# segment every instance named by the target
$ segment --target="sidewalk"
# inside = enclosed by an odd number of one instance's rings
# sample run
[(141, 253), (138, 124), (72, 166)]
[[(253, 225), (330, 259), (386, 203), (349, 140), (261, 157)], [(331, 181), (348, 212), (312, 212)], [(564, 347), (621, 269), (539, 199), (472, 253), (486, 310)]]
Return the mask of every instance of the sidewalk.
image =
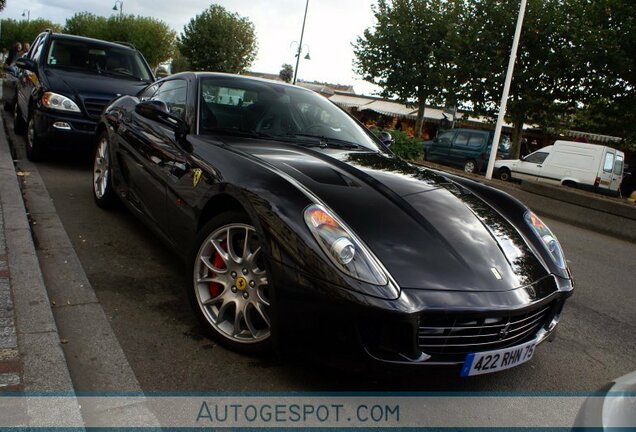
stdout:
[(4, 221), (2, 205), (0, 203), (0, 391), (9, 391), (14, 392), (23, 390), (22, 381), (22, 365), (18, 353), (17, 334), (15, 326), (15, 321), (12, 294), (11, 290), (6, 243), (4, 229)]

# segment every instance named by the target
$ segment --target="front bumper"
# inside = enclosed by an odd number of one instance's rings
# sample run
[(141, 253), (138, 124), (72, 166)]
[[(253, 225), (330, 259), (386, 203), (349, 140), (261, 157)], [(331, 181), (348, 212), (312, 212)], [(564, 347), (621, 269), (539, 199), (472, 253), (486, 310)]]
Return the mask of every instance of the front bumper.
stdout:
[[(521, 344), (536, 338), (539, 344), (554, 335), (566, 299), (573, 292), (572, 280), (549, 276), (527, 287), (501, 292), (456, 292), (408, 289), (403, 289), (398, 300), (384, 300), (349, 291), (280, 264), (274, 264), (277, 322), (276, 332), (280, 335), (279, 344), (287, 348), (295, 346), (306, 352), (309, 346), (316, 356), (363, 359), (372, 363), (426, 366), (461, 366), (468, 352), (488, 351)], [(424, 348), (431, 340), (422, 337), (424, 323), (432, 321), (452, 322), (432, 338), (439, 338), (439, 346)], [(485, 330), (472, 328), (480, 325), (507, 332), (502, 338), (479, 334)], [(475, 343), (457, 344), (458, 338), (464, 338)]]
[(79, 114), (71, 114), (50, 110), (36, 109), (34, 121), (37, 136), (48, 144), (58, 147), (71, 146), (78, 146), (87, 147), (93, 144), (95, 140), (97, 122)]

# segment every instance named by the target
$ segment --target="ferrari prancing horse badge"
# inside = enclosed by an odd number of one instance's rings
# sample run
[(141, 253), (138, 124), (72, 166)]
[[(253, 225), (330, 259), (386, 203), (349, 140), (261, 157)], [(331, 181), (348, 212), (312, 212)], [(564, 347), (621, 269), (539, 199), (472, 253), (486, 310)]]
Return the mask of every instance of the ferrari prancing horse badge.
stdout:
[(198, 168), (194, 168), (196, 169), (193, 169), (193, 187), (197, 187), (198, 184), (201, 178), (202, 172), (202, 170)]

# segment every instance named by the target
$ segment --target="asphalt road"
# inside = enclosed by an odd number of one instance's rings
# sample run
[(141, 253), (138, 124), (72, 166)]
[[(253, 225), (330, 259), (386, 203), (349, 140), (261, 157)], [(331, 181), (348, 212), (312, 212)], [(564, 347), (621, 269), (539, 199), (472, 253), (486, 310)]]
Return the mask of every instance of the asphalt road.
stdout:
[[(126, 210), (104, 211), (95, 206), (91, 193), (92, 168), (89, 156), (63, 153), (37, 166), (86, 273), (125, 353), (144, 391), (326, 391), (399, 390), (419, 391), (456, 390), (471, 391), (595, 391), (611, 380), (636, 369), (636, 296), (634, 292), (636, 277), (636, 244), (546, 219), (561, 241), (577, 282), (577, 290), (567, 304), (556, 341), (539, 347), (532, 361), (516, 368), (493, 375), (464, 379), (449, 374), (425, 373), (415, 369), (403, 374), (362, 374), (333, 369), (307, 360), (311, 355), (311, 347), (307, 348), (307, 356), (281, 361), (276, 358), (243, 356), (229, 351), (203, 336), (191, 312), (184, 290), (183, 265), (175, 256)], [(24, 141), (18, 137), (16, 144), (19, 158), (24, 156)]]

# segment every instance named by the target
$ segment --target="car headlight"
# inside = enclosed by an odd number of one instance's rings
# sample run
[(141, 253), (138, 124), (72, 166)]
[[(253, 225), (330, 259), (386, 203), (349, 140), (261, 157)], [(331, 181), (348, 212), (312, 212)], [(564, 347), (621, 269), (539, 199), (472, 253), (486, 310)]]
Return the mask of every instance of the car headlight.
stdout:
[(524, 218), (534, 232), (542, 241), (556, 265), (562, 269), (566, 269), (566, 263), (562, 249), (557, 239), (551, 231), (541, 220), (538, 216), (531, 211), (527, 211), (524, 215)]
[(323, 250), (333, 263), (342, 271), (349, 276), (368, 283), (382, 286), (388, 284), (388, 279), (377, 259), (363, 244), (348, 227), (335, 216), (332, 212), (320, 205), (310, 205), (304, 212), (305, 221), (313, 235)]
[(45, 92), (41, 99), (43, 105), (48, 108), (57, 110), (75, 112), (80, 112), (80, 109), (74, 101), (67, 97), (56, 93), (50, 92)]

